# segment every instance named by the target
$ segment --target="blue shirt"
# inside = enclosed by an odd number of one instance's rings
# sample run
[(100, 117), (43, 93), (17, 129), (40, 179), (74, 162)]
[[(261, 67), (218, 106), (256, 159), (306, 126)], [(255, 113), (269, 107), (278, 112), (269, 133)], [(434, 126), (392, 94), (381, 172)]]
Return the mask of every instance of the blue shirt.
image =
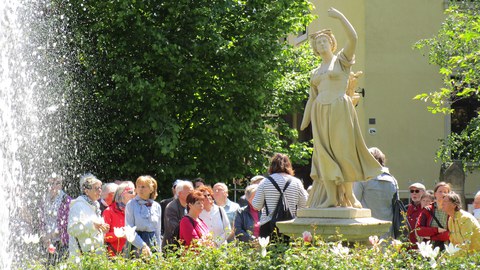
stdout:
[[(154, 232), (156, 240), (157, 251), (161, 251), (161, 207), (158, 203), (153, 200), (149, 199), (148, 201), (143, 200), (137, 196), (128, 202), (125, 209), (125, 226), (136, 227), (136, 231), (150, 232)], [(137, 233), (132, 244), (139, 249), (143, 247), (144, 242)], [(146, 206), (150, 204), (152, 206)]]
[(233, 202), (227, 198), (226, 205), (223, 207), (226, 213), (230, 223), (230, 226), (233, 226), (233, 222), (236, 211), (240, 208), (240, 205), (237, 203)]

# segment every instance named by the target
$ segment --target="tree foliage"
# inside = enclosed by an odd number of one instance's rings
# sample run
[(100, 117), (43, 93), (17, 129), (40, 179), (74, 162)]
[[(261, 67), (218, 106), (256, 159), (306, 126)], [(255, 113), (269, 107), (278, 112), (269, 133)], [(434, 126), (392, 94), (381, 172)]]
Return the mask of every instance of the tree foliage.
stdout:
[(308, 143), (296, 142), (296, 131), (288, 127), (282, 116), (299, 109), (308, 92), (308, 71), (315, 60), (305, 55), (307, 47), (293, 48), (278, 39), (290, 33), (297, 32), (312, 20), (309, 1), (288, 0), (274, 1), (261, 0), (243, 1), (187, 0), (165, 1), (139, 0), (58, 0), (58, 8), (64, 9), (69, 22), (70, 47), (76, 52), (72, 67), (76, 75), (72, 82), (78, 86), (71, 109), (79, 123), (75, 128), (82, 143), (78, 148), (83, 169), (96, 171), (102, 177), (135, 177), (141, 174), (151, 174), (162, 183), (176, 178), (201, 176), (210, 181), (223, 181), (263, 173), (269, 156), (276, 151), (287, 152), (298, 164), (309, 159)]
[(480, 70), (479, 62), (480, 58), (480, 1), (466, 1), (463, 3), (452, 5), (445, 12), (447, 16), (438, 33), (435, 37), (421, 40), (415, 44), (416, 48), (421, 49), (425, 47), (429, 48), (428, 55), (430, 63), (438, 65), (440, 67), (439, 71), (443, 78), (444, 82), (444, 88), (426, 93), (419, 94), (414, 98), (425, 101), (429, 101), (434, 105), (427, 108), (433, 113), (452, 113), (450, 105), (459, 100), (473, 95), (478, 96), (479, 92)]
[[(451, 105), (465, 98), (475, 97), (479, 99), (480, 82), (480, 1), (454, 1), (446, 11), (446, 18), (436, 36), (429, 39), (420, 40), (415, 46), (419, 49), (428, 47), (428, 56), (431, 63), (440, 66), (439, 71), (443, 78), (445, 86), (440, 89), (418, 95), (414, 98), (432, 103), (427, 109), (433, 113), (453, 113)], [(480, 121), (477, 117), (470, 122), (466, 129), (459, 134), (452, 133), (442, 144), (437, 153), (437, 158), (445, 163), (455, 159), (462, 160), (464, 164), (478, 163), (480, 158), (480, 134), (478, 130), (480, 126)]]

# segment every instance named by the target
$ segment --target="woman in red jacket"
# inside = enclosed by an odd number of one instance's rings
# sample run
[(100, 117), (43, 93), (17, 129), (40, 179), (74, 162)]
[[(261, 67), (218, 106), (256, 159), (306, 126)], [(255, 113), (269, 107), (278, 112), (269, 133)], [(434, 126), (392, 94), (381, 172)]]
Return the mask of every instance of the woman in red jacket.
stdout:
[(451, 188), (449, 184), (444, 182), (440, 182), (435, 186), (434, 190), (434, 194), (436, 201), (425, 207), (420, 214), (415, 227), (415, 232), (418, 238), (423, 238), (424, 241), (431, 241), (434, 247), (440, 247), (441, 250), (444, 250), (445, 246), (445, 242), (449, 240), (449, 233), (447, 229), (447, 224), (448, 216), (442, 209), (443, 197), (451, 191)]
[(110, 229), (105, 235), (105, 243), (107, 244), (108, 252), (111, 257), (122, 254), (122, 251), (125, 244), (126, 240), (125, 236), (119, 238), (115, 234), (115, 228), (123, 228), (125, 225), (125, 206), (131, 199), (135, 197), (134, 186), (132, 182), (128, 181), (120, 185), (116, 191), (114, 197), (114, 201), (103, 213), (104, 222), (110, 225)]

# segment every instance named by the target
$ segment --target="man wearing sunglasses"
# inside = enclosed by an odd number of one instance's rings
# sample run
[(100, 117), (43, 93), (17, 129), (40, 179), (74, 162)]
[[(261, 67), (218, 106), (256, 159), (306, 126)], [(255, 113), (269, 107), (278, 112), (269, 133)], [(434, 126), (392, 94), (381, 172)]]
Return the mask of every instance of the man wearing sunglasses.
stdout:
[(416, 222), (422, 210), (421, 203), (421, 198), (425, 191), (426, 190), (424, 185), (420, 183), (414, 183), (409, 186), (410, 196), (410, 203), (407, 210), (407, 216), (408, 224), (407, 224), (409, 231), (409, 239), (412, 244), (414, 244), (411, 248), (416, 249), (417, 247), (415, 244), (417, 242), (416, 236), (414, 230)]

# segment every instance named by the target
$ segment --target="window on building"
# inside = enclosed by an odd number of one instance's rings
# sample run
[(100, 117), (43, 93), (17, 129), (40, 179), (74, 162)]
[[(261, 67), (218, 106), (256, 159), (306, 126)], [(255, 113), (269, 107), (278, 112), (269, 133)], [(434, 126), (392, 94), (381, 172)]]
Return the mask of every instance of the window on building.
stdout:
[(478, 96), (473, 95), (473, 96), (459, 100), (452, 104), (451, 107), (455, 111), (451, 115), (451, 132), (459, 134), (468, 124), (470, 120), (478, 116), (478, 114), (480, 111), (480, 102), (477, 97)]
[(296, 37), (295, 38), (295, 45), (296, 45), (306, 40), (307, 40), (307, 26), (305, 26), (303, 30), (297, 33)]

